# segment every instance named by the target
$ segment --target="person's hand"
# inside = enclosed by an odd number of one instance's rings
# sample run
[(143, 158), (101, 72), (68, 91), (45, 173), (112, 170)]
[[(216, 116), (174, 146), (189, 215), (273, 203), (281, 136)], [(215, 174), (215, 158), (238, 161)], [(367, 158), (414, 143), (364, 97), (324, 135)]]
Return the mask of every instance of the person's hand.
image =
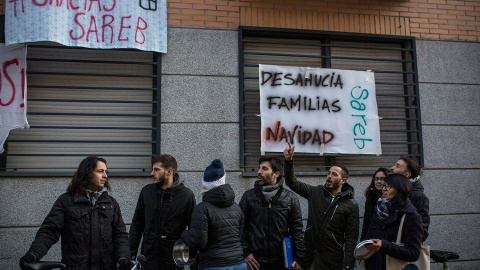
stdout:
[(369, 239), (374, 242), (370, 244), (366, 244), (365, 247), (368, 249), (366, 250), (378, 252), (380, 249), (382, 245), (382, 240), (378, 239)]
[(126, 270), (130, 269), (134, 266), (134, 262), (133, 261), (126, 258), (120, 258), (118, 261), (118, 269), (121, 270)]
[(24, 270), (26, 269), (24, 265), (25, 262), (30, 263), (38, 260), (38, 259), (35, 255), (31, 253), (27, 253), (27, 254), (20, 258), (20, 260), (19, 265), (22, 270)]
[(292, 147), (290, 142), (289, 142), (287, 138), (288, 148), (287, 146), (285, 150), (284, 151), (284, 155), (285, 159), (289, 161), (293, 159), (294, 152), (295, 146)]
[(300, 265), (295, 261), (294, 260), (290, 269), (299, 269), (300, 267)]
[(249, 254), (246, 258), (245, 256), (245, 262), (247, 266), (248, 270), (259, 270), (260, 265), (255, 259), (253, 256), (253, 254)]

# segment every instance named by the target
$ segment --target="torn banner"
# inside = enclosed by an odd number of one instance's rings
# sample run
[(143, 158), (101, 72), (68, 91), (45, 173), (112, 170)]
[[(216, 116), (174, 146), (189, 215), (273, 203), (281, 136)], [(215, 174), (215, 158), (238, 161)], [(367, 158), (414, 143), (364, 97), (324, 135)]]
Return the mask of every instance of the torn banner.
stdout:
[(25, 44), (20, 44), (5, 46), (5, 44), (0, 44), (0, 64), (1, 62), (0, 76), (0, 153), (4, 152), (3, 145), (9, 134), (12, 129), (29, 127), (26, 116), (27, 103), (26, 84), (26, 56), (27, 48)]

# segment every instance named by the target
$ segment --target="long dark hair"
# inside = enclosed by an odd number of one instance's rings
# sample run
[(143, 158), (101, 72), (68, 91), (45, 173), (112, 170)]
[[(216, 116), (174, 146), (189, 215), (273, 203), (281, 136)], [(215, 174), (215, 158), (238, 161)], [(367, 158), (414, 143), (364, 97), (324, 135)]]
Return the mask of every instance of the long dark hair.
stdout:
[(385, 179), (385, 183), (386, 183), (392, 187), (396, 188), (398, 192), (398, 194), (396, 195), (401, 203), (406, 203), (407, 199), (411, 192), (412, 188), (410, 180), (405, 176), (401, 174), (389, 174)]
[[(102, 158), (95, 156), (90, 156), (82, 160), (67, 189), (67, 193), (77, 193), (86, 189), (89, 185), (98, 162), (102, 162), (106, 164), (106, 160)], [(110, 191), (109, 183), (107, 179), (104, 186)]]
[(379, 172), (383, 172), (387, 177), (391, 172), (391, 170), (387, 168), (381, 167), (375, 171), (375, 172), (372, 177), (370, 184), (365, 191), (365, 196), (367, 201), (371, 203), (376, 203), (381, 193), (381, 190), (377, 190), (375, 187), (375, 180), (374, 182), (375, 175)]

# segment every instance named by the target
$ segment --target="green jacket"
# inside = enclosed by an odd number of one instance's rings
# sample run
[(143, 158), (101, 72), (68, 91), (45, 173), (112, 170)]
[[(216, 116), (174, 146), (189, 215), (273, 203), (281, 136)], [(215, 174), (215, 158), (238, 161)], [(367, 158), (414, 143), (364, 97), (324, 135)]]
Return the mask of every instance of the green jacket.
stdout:
[(316, 186), (312, 186), (301, 182), (297, 180), (294, 174), (294, 165), (293, 161), (285, 161), (284, 166), (285, 181), (288, 187), (295, 192), (308, 200), (308, 215), (307, 226), (304, 237), (307, 254), (304, 260), (302, 260), (302, 268), (308, 269), (313, 261), (315, 270), (330, 270), (353, 269), (355, 265), (354, 249), (357, 243), (359, 232), (359, 208), (357, 203), (354, 199), (354, 188), (346, 182), (343, 186), (341, 192), (337, 194), (332, 203), (332, 195), (322, 185)]

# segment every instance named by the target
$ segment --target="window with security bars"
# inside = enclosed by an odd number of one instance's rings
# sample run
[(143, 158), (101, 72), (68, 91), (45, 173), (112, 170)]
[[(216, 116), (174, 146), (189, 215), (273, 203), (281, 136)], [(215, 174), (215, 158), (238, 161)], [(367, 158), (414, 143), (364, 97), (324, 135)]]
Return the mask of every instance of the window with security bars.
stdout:
[[(258, 68), (259, 64), (355, 70), (375, 72), (376, 95), (379, 115), (382, 152), (381, 156), (369, 155), (327, 154), (321, 156), (317, 154), (295, 153), (295, 169), (299, 175), (324, 175), (333, 163), (341, 163), (347, 167), (351, 174), (371, 174), (379, 167), (391, 167), (401, 155), (413, 157), (423, 166), (423, 153), (416, 60), (415, 39), (409, 37), (387, 36), (280, 29), (239, 27), (239, 78), (240, 100), (240, 162), (244, 176), (257, 175), (258, 159), (261, 154), (261, 129)], [(276, 155), (283, 158), (283, 153), (268, 153), (264, 154)]]
[(152, 156), (159, 155), (160, 149), (160, 54), (135, 50), (100, 50), (61, 46), (51, 43), (31, 43), (27, 49), (27, 118), (31, 127), (27, 129), (16, 129), (11, 131), (4, 147), (6, 151), (0, 155), (0, 175), (18, 176), (23, 175), (72, 175), (83, 158), (90, 155), (100, 156), (106, 159), (110, 175), (149, 175)]

